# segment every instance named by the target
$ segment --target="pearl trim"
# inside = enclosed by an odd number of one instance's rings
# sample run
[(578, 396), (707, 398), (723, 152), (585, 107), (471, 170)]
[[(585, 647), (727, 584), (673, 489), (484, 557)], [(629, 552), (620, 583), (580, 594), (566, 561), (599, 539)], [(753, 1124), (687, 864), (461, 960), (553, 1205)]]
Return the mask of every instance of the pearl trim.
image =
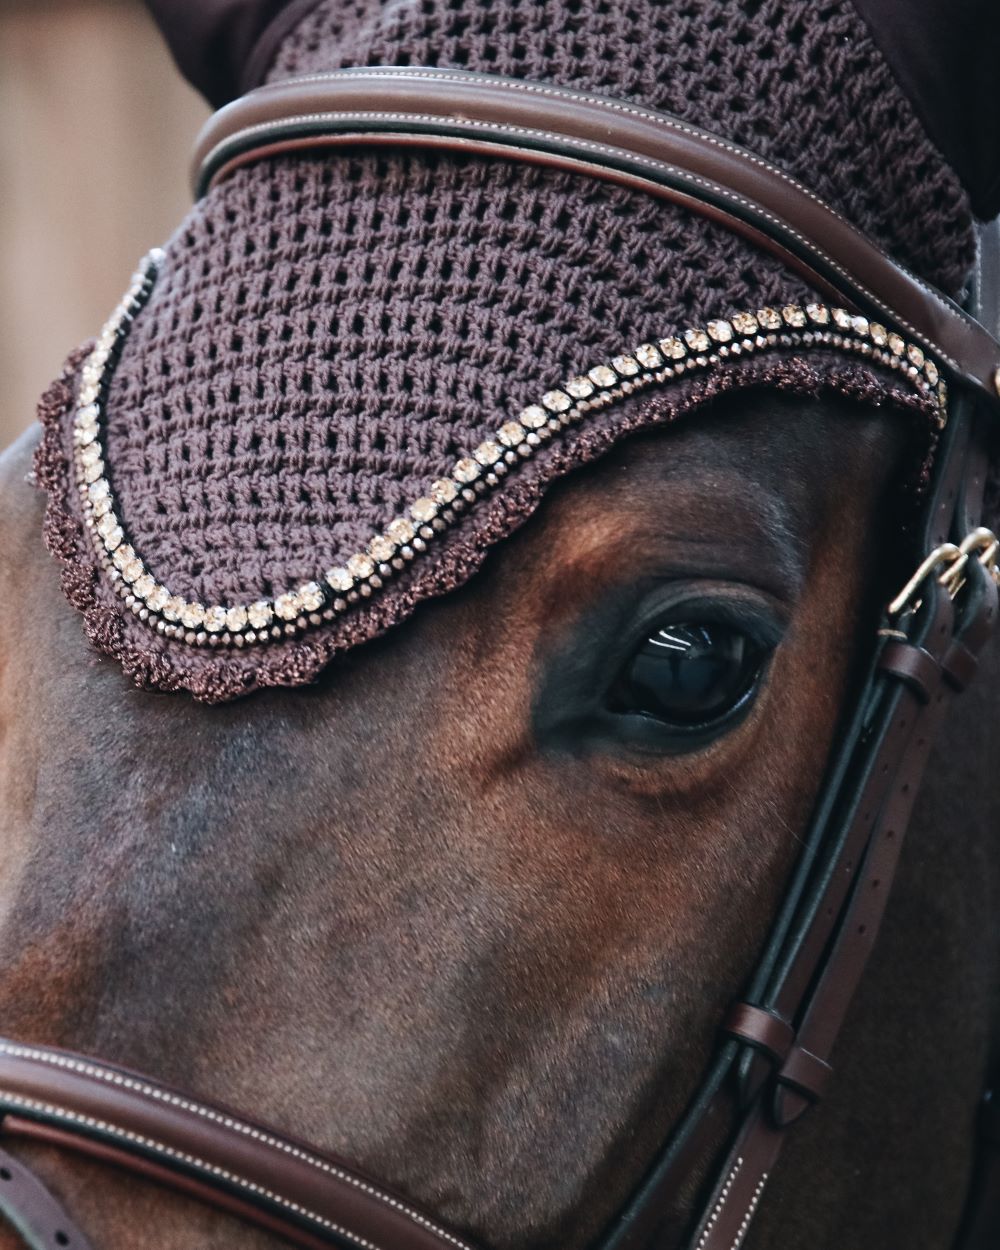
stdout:
[(821, 303), (757, 309), (687, 329), (596, 366), (548, 392), (452, 466), (450, 477), (443, 477), (359, 551), (304, 584), (250, 604), (208, 605), (176, 596), (152, 572), (130, 544), (106, 472), (102, 426), (106, 421), (106, 396), (117, 359), (134, 320), (148, 300), (165, 255), (157, 248), (143, 260), (123, 299), (108, 320), (82, 368), (73, 429), (75, 470), (85, 524), (110, 583), (137, 619), (164, 636), (195, 646), (245, 646), (289, 638), (332, 620), (376, 594), (512, 470), (555, 436), (593, 413), (637, 391), (716, 366), (723, 361), (775, 349), (831, 348), (864, 356), (907, 377), (921, 397), (933, 401), (941, 427), (947, 420), (947, 389), (937, 366), (920, 347), (879, 323)]

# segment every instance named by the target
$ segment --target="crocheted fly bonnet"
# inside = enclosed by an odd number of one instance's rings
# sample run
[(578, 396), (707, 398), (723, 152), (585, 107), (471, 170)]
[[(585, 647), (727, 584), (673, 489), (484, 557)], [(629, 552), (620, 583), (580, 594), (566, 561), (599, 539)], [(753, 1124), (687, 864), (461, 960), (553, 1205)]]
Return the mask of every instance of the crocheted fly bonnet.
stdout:
[[(47, 542), (65, 566), (64, 585), (93, 642), (141, 686), (223, 701), (260, 687), (311, 682), (338, 652), (376, 636), (474, 575), (489, 549), (529, 518), (551, 482), (600, 455), (631, 432), (672, 421), (739, 387), (767, 385), (798, 393), (836, 392), (874, 404), (891, 404), (932, 432), (947, 416), (941, 362), (901, 325), (844, 308), (802, 273), (721, 222), (628, 185), (488, 154), (386, 145), (321, 148), (304, 144), (296, 151), (261, 152), (208, 179), (178, 232), (145, 265), (91, 350), (77, 355), (43, 401), (38, 476), (48, 491)], [(160, 15), (182, 62), (219, 102), (249, 87), (370, 65), (485, 72), (627, 103), (640, 118), (655, 109), (756, 155), (817, 196), (920, 278), (959, 298), (974, 267), (973, 209), (994, 207), (936, 144), (879, 48), (883, 38), (848, 0), (628, 0), (536, 0), (249, 4), (240, 38), (206, 53), (214, 5), (197, 6), (202, 43), (194, 47), (174, 2), (159, 0)]]

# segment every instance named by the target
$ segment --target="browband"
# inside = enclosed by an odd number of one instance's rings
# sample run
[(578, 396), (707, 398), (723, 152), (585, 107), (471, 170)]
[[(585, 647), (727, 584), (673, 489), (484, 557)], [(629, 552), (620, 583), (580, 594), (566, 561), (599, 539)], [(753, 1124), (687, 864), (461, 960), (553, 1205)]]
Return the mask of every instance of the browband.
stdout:
[(853, 310), (887, 317), (947, 364), (954, 373), (998, 401), (1000, 397), (1000, 346), (990, 333), (949, 298), (898, 263), (794, 177), (734, 143), (661, 112), (634, 103), (559, 86), (457, 70), (389, 66), (347, 69), (264, 85), (222, 109), (208, 120), (197, 141), (193, 169), (194, 193), (199, 197), (247, 162), (294, 151), (355, 145), (387, 145), (499, 156), (587, 174), (670, 200), (736, 231), (777, 256), (822, 293), (853, 305)]

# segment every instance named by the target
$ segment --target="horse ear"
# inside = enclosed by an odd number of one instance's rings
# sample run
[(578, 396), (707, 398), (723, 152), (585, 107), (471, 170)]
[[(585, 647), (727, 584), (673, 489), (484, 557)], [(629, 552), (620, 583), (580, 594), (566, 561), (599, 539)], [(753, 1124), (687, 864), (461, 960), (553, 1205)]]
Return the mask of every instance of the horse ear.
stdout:
[(216, 108), (259, 83), (281, 38), (319, 0), (147, 0), (147, 5), (162, 33), (179, 68), (187, 80)]
[(990, 220), (1000, 212), (1000, 5), (996, 0), (853, 0), (857, 8), (928, 133), (958, 175), (969, 194), (975, 214), (983, 220)]

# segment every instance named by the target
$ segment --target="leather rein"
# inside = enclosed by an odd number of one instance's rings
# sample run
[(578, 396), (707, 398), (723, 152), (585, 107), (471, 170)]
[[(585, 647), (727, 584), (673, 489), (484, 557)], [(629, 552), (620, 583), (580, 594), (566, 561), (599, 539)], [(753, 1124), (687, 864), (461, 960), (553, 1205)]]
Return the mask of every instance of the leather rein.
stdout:
[[(197, 144), (194, 187), (199, 196), (244, 164), (277, 154), (356, 145), (435, 149), (531, 162), (608, 180), (669, 200), (743, 234), (857, 314), (885, 317), (947, 366), (954, 386), (920, 533), (919, 569), (883, 619), (860, 694), (834, 754), (799, 859), (755, 974), (721, 1026), (720, 1044), (695, 1095), (634, 1193), (599, 1244), (599, 1250), (653, 1250), (664, 1245), (664, 1221), (679, 1190), (699, 1175), (706, 1154), (725, 1138), (685, 1246), (690, 1250), (739, 1250), (791, 1125), (826, 1093), (832, 1050), (878, 931), (933, 734), (952, 699), (970, 683), (997, 617), (996, 548), (981, 524), (988, 438), (1000, 400), (1000, 246), (996, 231), (982, 231), (980, 271), (965, 309), (909, 272), (794, 178), (725, 139), (632, 103), (559, 87), (460, 71), (384, 67), (315, 75), (257, 89), (211, 118)], [(472, 1250), (470, 1243), (349, 1164), (275, 1130), (115, 1066), (64, 1051), (0, 1039), (0, 1141), (35, 1140), (73, 1150), (180, 1189), (310, 1250)], [(33, 1173), (0, 1145), (0, 1208), (32, 1250), (90, 1250), (86, 1236)], [(983, 1117), (983, 1148), (958, 1250), (986, 1250), (1000, 1243), (1000, 1117), (990, 1103)]]

